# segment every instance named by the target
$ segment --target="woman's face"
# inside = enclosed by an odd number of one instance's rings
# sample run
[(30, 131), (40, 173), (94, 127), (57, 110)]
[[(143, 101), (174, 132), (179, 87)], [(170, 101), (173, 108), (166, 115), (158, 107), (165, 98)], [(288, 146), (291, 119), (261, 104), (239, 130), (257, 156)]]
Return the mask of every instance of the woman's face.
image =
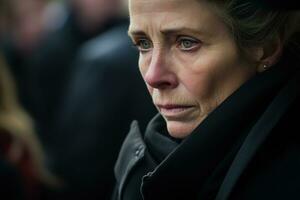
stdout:
[(205, 1), (197, 0), (130, 0), (130, 20), (129, 35), (140, 51), (139, 67), (155, 105), (166, 121), (168, 130), (171, 136), (178, 138), (183, 138), (189, 135), (207, 116), (214, 109), (247, 80), (256, 73), (256, 62), (242, 56), (238, 48), (236, 43), (229, 30), (216, 13), (212, 6)]

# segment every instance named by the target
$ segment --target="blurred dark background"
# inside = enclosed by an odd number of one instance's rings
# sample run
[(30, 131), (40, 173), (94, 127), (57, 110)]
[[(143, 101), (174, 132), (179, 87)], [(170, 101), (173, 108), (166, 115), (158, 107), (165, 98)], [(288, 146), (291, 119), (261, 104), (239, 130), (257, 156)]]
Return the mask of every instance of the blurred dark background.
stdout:
[[(47, 169), (59, 179), (61, 183), (54, 187), (44, 184), (39, 181), (30, 181), (35, 185), (39, 185), (38, 190), (30, 190), (40, 194), (31, 196), (13, 195), (6, 199), (109, 199), (114, 183), (113, 168), (122, 141), (127, 133), (132, 120), (139, 120), (141, 129), (145, 129), (146, 124), (156, 113), (144, 83), (139, 73), (137, 64), (138, 53), (132, 46), (127, 34), (128, 23), (127, 4), (126, 0), (0, 0), (0, 58), (12, 75), (20, 105), (32, 119), (34, 133), (43, 150), (44, 162)], [(9, 188), (7, 194), (20, 193), (29, 188), (24, 186), (22, 179), (28, 179), (33, 180), (32, 175), (25, 170), (25, 175), (12, 163), (6, 159), (6, 151), (0, 152), (0, 189)], [(294, 10), (300, 8), (296, 1), (286, 0), (252, 0), (260, 5), (271, 9)], [(32, 154), (22, 149), (27, 164), (22, 164), (22, 170), (29, 166), (27, 161)], [(6, 148), (9, 141), (0, 144)], [(3, 142), (6, 136), (0, 138)], [(10, 187), (1, 187), (8, 184)]]

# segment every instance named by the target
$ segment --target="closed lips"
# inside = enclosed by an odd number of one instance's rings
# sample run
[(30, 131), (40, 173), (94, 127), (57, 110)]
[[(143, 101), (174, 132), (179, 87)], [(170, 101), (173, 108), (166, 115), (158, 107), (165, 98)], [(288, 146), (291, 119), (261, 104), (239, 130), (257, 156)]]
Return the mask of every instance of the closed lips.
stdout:
[(177, 105), (172, 104), (168, 105), (157, 105), (157, 106), (162, 114), (168, 114), (180, 112), (184, 111), (190, 108), (194, 107), (195, 106), (185, 105)]

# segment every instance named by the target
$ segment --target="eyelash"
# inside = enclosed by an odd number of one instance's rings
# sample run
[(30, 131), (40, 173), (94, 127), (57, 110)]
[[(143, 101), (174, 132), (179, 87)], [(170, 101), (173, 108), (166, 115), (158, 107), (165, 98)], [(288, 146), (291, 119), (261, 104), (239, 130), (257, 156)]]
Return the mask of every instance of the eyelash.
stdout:
[[(132, 44), (142, 53), (144, 53), (149, 51), (151, 50), (148, 50), (151, 48), (152, 48), (152, 43), (149, 39), (145, 38), (140, 38), (142, 39), (137, 39), (137, 41)], [(151, 47), (148, 47), (150, 48), (148, 49), (146, 49), (142, 48), (141, 45), (142, 47), (142, 42), (145, 42), (143, 41), (148, 41), (149, 43), (150, 45), (151, 43)]]
[[(179, 36), (176, 41), (177, 41), (177, 47), (181, 49), (183, 51), (189, 52), (192, 51), (196, 50), (199, 47), (200, 41), (194, 38), (186, 36)], [(188, 48), (183, 47), (183, 42), (190, 42), (192, 46)]]
[[(191, 52), (195, 50), (199, 47), (199, 45), (201, 42), (197, 39), (187, 36), (179, 36), (178, 38), (177, 36), (176, 43), (177, 43), (176, 47), (185, 52)], [(137, 39), (137, 41), (132, 43), (141, 53), (145, 53), (149, 51), (150, 51), (153, 46), (152, 42), (147, 38), (140, 38), (142, 39)], [(142, 48), (142, 42), (146, 42), (145, 41), (149, 42), (149, 45), (151, 45), (147, 48)], [(183, 47), (183, 42), (190, 42), (192, 46), (188, 48)]]

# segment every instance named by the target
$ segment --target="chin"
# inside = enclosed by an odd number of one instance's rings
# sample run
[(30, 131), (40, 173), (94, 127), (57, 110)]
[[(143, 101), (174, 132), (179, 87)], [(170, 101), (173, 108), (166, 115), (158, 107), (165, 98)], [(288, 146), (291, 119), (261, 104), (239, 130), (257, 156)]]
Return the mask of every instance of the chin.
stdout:
[(191, 124), (189, 124), (186, 122), (167, 121), (167, 129), (170, 135), (175, 138), (180, 139), (182, 139), (190, 135), (196, 127), (195, 125)]

